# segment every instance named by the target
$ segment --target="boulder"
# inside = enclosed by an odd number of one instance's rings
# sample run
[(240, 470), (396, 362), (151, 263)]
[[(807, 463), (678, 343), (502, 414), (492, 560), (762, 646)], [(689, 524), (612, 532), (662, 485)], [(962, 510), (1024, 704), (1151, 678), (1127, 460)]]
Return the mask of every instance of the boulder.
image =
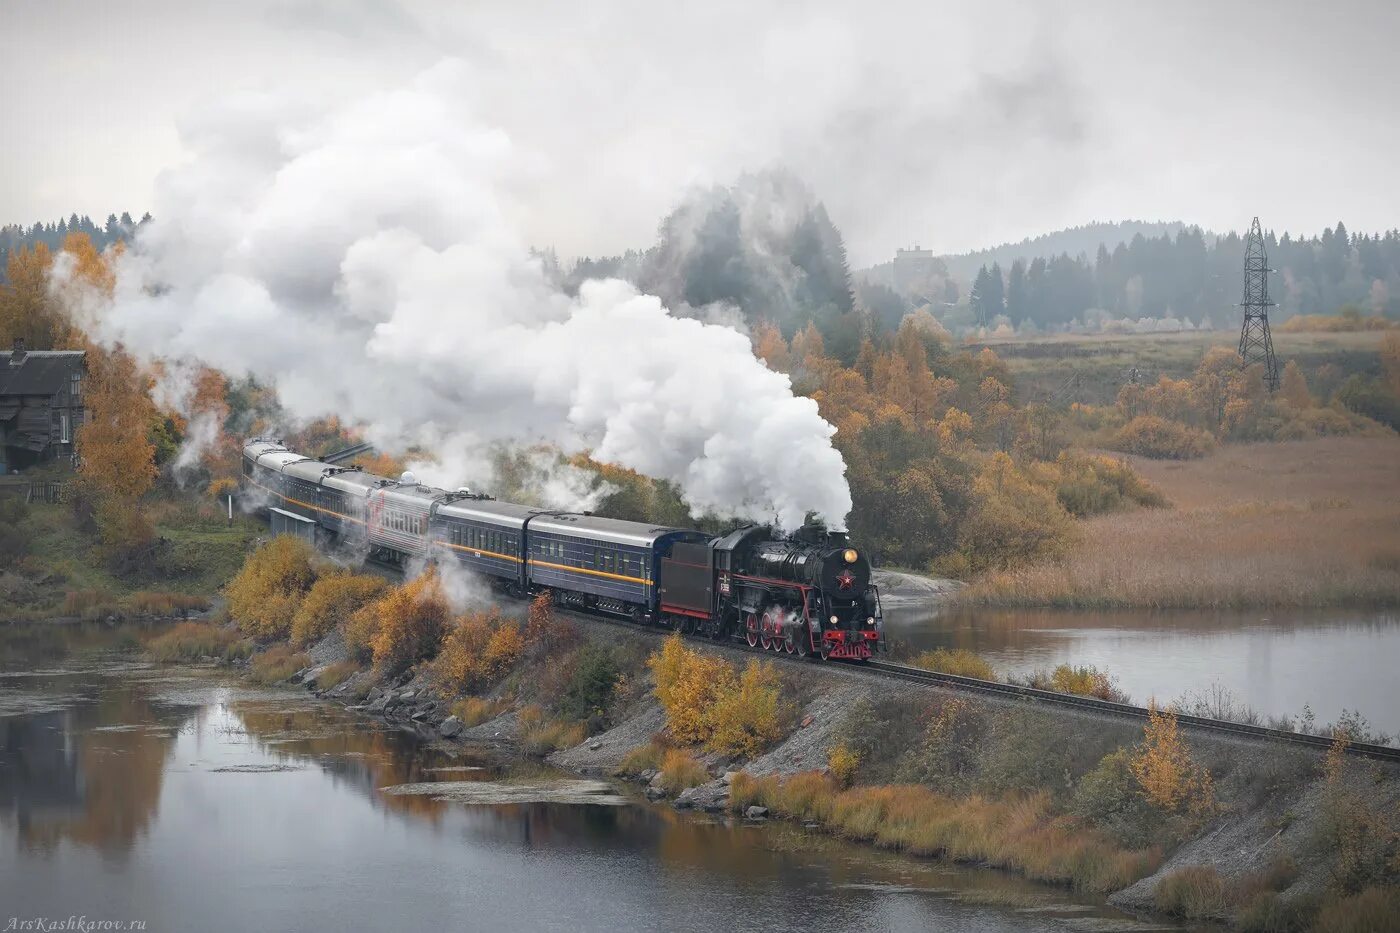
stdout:
[(759, 820), (766, 819), (768, 815), (768, 808), (761, 806), (753, 805), (746, 808), (744, 812), (744, 818), (751, 820)]
[(734, 771), (726, 771), (721, 778), (721, 782), (726, 786), (730, 786), (739, 772)]
[(701, 787), (693, 787), (685, 790), (677, 797), (673, 804), (676, 809), (690, 809), (702, 802), (703, 795)]
[(438, 730), (440, 735), (447, 738), (451, 738), (461, 733), (465, 729), (464, 725), (460, 719), (455, 716), (450, 716), (439, 725)]
[(645, 791), (645, 795), (648, 800), (657, 800), (662, 799), (666, 796), (666, 792), (658, 786), (648, 786)]

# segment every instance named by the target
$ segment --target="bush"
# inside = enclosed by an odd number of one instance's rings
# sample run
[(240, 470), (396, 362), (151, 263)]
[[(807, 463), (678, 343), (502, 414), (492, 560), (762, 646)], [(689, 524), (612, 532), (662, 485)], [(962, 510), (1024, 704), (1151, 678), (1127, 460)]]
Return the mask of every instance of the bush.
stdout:
[(660, 786), (670, 794), (677, 794), (684, 790), (706, 783), (710, 780), (710, 775), (703, 765), (690, 753), (676, 748), (665, 752), (660, 769)]
[(1044, 464), (1039, 467), (1052, 482), (1058, 501), (1070, 514), (1081, 518), (1122, 509), (1128, 506), (1163, 507), (1168, 505), (1166, 498), (1122, 460), (1105, 456), (1074, 456), (1063, 452), (1054, 464)]
[(921, 653), (910, 661), (911, 666), (930, 671), (991, 681), (998, 680), (994, 669), (978, 655), (966, 649), (948, 649), (941, 648)]
[(647, 661), (655, 677), (655, 694), (665, 710), (668, 728), (673, 736), (682, 743), (702, 742), (709, 738), (713, 730), (709, 712), (722, 695), (736, 690), (735, 677), (732, 667), (722, 660), (687, 647), (677, 632), (665, 640), (662, 650)]
[(860, 759), (858, 755), (843, 743), (832, 746), (829, 750), (827, 760), (829, 769), (833, 777), (842, 787), (848, 787), (853, 783), (860, 764)]
[(321, 639), (339, 623), (346, 620), (363, 606), (380, 596), (389, 585), (381, 577), (365, 574), (334, 573), (322, 577), (315, 582), (307, 593), (291, 623), (290, 636), (293, 643), (299, 646), (309, 645)]
[(1224, 918), (1230, 914), (1230, 901), (1226, 883), (1214, 868), (1199, 866), (1190, 866), (1170, 873), (1158, 884), (1155, 894), (1155, 905), (1161, 912), (1193, 920)]
[(1043, 671), (1034, 672), (1027, 679), (1026, 683), (1033, 688), (1100, 699), (1127, 704), (1129, 698), (1114, 685), (1112, 677), (1108, 673), (1093, 666), (1075, 666), (1061, 664), (1048, 674)]
[(783, 736), (786, 710), (782, 701), (780, 677), (772, 663), (750, 660), (739, 678), (737, 688), (723, 689), (709, 710), (707, 718), (710, 731), (705, 747), (722, 754), (751, 757)]
[(729, 807), (733, 812), (743, 812), (748, 806), (763, 806), (772, 810), (776, 810), (779, 785), (779, 777), (774, 774), (759, 777), (751, 775), (742, 770), (734, 775), (730, 785)]
[(618, 665), (610, 651), (593, 645), (587, 645), (575, 652), (569, 677), (553, 707), (562, 715), (576, 719), (604, 718), (608, 712), (620, 674)]
[(228, 660), (249, 656), (252, 648), (251, 643), (241, 639), (235, 631), (225, 627), (193, 622), (185, 622), (176, 625), (147, 643), (146, 650), (150, 657), (156, 661), (166, 663), (195, 661), (210, 657)]
[(290, 631), (292, 621), (316, 576), (312, 564), (313, 552), (310, 545), (302, 539), (288, 535), (280, 535), (248, 556), (239, 572), (226, 587), (230, 614), (243, 632), (261, 639), (285, 638)]
[(1127, 423), (1114, 435), (1111, 444), (1114, 449), (1155, 459), (1195, 459), (1203, 456), (1215, 447), (1215, 440), (1209, 433), (1172, 421), (1152, 415), (1140, 415)]
[(525, 640), (518, 624), (502, 617), (498, 609), (493, 608), (463, 615), (450, 627), (433, 664), (434, 676), (445, 690), (473, 692), (488, 688), (501, 678), (518, 660), (525, 648)]
[(257, 682), (268, 685), (275, 684), (286, 680), (299, 671), (310, 665), (310, 659), (306, 654), (296, 651), (292, 646), (285, 644), (278, 644), (252, 657), (251, 676)]
[(384, 596), (364, 608), (373, 609), (377, 619), (376, 631), (371, 641), (373, 662), (378, 670), (392, 676), (437, 652), (451, 613), (435, 572), (430, 571), (403, 585), (392, 589)]
[(206, 491), (209, 497), (217, 501), (223, 501), (228, 496), (238, 491), (238, 481), (228, 477), (220, 477), (211, 481)]
[(1160, 711), (1154, 708), (1150, 709), (1148, 722), (1144, 729), (1144, 741), (1132, 758), (1131, 767), (1146, 798), (1154, 805), (1167, 812), (1190, 811), (1203, 817), (1215, 809), (1211, 775), (1193, 760), (1181, 734), (1173, 710)]

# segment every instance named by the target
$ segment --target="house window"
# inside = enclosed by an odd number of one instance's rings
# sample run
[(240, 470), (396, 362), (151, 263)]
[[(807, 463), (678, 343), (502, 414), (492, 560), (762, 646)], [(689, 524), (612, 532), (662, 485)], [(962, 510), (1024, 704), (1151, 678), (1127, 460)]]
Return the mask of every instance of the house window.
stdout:
[(71, 442), (71, 432), (70, 417), (68, 413), (60, 413), (60, 442), (66, 444)]
[(80, 404), (82, 395), (82, 388), (81, 384), (82, 378), (81, 373), (77, 372), (70, 373), (70, 387), (69, 391), (71, 404), (76, 405)]

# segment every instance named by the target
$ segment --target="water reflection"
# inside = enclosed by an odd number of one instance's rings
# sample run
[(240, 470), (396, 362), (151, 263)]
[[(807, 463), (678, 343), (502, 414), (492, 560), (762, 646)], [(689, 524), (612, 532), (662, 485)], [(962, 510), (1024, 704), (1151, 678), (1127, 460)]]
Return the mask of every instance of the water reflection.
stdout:
[[(850, 846), (791, 827), (752, 827), (682, 815), (663, 807), (538, 804), (470, 806), (380, 792), (393, 784), (464, 780), (531, 781), (554, 772), (487, 751), (445, 749), (290, 691), (259, 690), (211, 673), (148, 668), (119, 657), (52, 651), (52, 644), (0, 676), (4, 709), (31, 711), (0, 717), (0, 902), (22, 916), (144, 918), (152, 929), (242, 930), (348, 928), (610, 929), (859, 930), (951, 928), (973, 930), (1063, 930), (1066, 919), (1118, 924), (1127, 919), (1095, 900), (1082, 900), (999, 873), (955, 868)], [(1028, 913), (968, 900), (1030, 904), (1048, 910)]]
[(1393, 734), (1400, 731), (1400, 684), (1393, 675), (1394, 658), (1400, 657), (1400, 614), (1352, 611), (1166, 612), (949, 609), (935, 605), (887, 607), (885, 620), (890, 637), (913, 651), (942, 646), (966, 648), (983, 655), (1003, 674), (1023, 674), (1062, 663), (1099, 665), (1117, 676), (1119, 685), (1136, 701), (1173, 700), (1187, 693), (1207, 690), (1214, 682), (1228, 687), (1236, 697), (1266, 715), (1297, 715), (1307, 703), (1321, 723), (1337, 719), (1343, 708), (1362, 711), (1374, 726)]

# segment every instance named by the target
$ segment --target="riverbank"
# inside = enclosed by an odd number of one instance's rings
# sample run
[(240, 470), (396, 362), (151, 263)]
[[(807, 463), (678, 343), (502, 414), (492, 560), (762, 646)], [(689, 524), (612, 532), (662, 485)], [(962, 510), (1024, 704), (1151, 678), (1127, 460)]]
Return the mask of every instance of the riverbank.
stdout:
[[(474, 702), (444, 693), (426, 668), (386, 681), (365, 669), (324, 690), (316, 685), (325, 673), (342, 678), (348, 655), (337, 632), (309, 651), (310, 666), (294, 676), (320, 695), (458, 748), (483, 744), (538, 754), (552, 765), (593, 777), (635, 780), (652, 800), (669, 800), (671, 807), (747, 817), (789, 818), (813, 830), (904, 852), (1003, 868), (1050, 882), (1100, 892), (1128, 910), (1231, 922), (1265, 910), (1305, 918), (1340, 897), (1337, 864), (1356, 857), (1333, 839), (1340, 813), (1389, 813), (1400, 801), (1400, 776), (1394, 768), (1344, 760), (1333, 773), (1311, 752), (1193, 734), (1181, 737), (1180, 752), (1209, 779), (1209, 807), (1160, 808), (1146, 802), (1128, 764), (1146, 743), (1138, 723), (1071, 710), (1049, 709), (882, 680), (838, 666), (782, 666), (783, 689), (794, 705), (785, 737), (750, 758), (713, 753), (666, 738), (667, 714), (644, 667), (630, 666), (625, 694), (593, 733), (554, 750), (539, 742), (543, 698), (526, 686), (549, 678), (544, 666), (526, 670)], [(578, 619), (584, 641), (626, 657), (643, 658), (660, 646), (656, 636)], [(1220, 893), (1207, 904), (1183, 905), (1171, 900), (1183, 877), (1203, 874)], [(1393, 844), (1393, 826), (1360, 829), (1367, 858)], [(704, 647), (704, 653), (737, 665), (752, 656), (726, 647)], [(832, 768), (837, 748), (856, 759), (849, 774)], [(658, 768), (672, 749), (688, 768)], [(459, 715), (468, 709), (487, 718), (473, 725)], [(850, 815), (863, 800), (863, 823)], [(961, 826), (955, 843), (946, 826)], [(1345, 882), (1364, 890), (1365, 879)]]
[(1294, 442), (1230, 445), (1201, 460), (1184, 462), (1128, 457), (1134, 469), (1163, 493), (1173, 506), (1099, 516), (1084, 521), (1080, 540), (1064, 558), (982, 576), (953, 596), (960, 604), (971, 606), (1082, 609), (1227, 609), (1293, 607), (1400, 607), (1400, 437), (1324, 438)]

